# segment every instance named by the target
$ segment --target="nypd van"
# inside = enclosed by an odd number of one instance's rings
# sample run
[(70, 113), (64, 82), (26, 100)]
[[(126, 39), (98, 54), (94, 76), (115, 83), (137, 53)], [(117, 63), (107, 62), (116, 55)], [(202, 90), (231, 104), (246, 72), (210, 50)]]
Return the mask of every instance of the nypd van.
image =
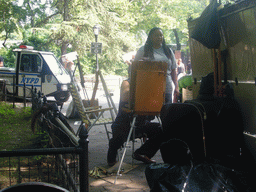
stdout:
[[(15, 68), (0, 67), (0, 80), (5, 80), (7, 93), (12, 94), (22, 97), (24, 94), (24, 85), (28, 88), (32, 88), (32, 86), (46, 96), (52, 96), (58, 101), (63, 102), (67, 101), (70, 95), (68, 88), (68, 84), (72, 81), (68, 73), (63, 66), (54, 55), (53, 53), (33, 50), (33, 47), (21, 45), (18, 49), (13, 50), (16, 54), (16, 59)], [(31, 97), (31, 91), (26, 91), (26, 97)]]

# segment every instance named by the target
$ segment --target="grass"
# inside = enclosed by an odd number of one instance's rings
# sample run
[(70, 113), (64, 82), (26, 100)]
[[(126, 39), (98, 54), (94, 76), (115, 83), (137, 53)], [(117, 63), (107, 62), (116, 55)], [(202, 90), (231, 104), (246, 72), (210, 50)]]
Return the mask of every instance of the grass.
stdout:
[(33, 140), (36, 139), (37, 135), (34, 135), (32, 131), (31, 130), (31, 125), (30, 127), (32, 114), (30, 107), (17, 107), (13, 108), (13, 105), (5, 102), (0, 102), (0, 150), (7, 150), (20, 149), (25, 147), (30, 144), (32, 144)]

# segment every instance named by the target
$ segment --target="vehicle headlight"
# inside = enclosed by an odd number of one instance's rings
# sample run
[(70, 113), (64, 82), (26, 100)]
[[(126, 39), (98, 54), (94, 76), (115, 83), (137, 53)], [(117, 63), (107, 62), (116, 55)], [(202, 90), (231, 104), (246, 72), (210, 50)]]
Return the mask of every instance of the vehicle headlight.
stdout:
[(64, 91), (68, 91), (68, 85), (61, 85), (61, 90)]

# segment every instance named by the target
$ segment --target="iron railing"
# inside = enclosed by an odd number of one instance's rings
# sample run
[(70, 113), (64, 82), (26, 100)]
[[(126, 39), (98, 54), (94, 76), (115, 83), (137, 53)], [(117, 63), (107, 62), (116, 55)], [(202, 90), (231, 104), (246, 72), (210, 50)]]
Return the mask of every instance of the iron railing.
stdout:
[[(35, 90), (33, 85), (32, 84), (31, 88), (27, 87), (25, 82), (22, 86), (20, 85), (16, 85), (15, 83), (11, 84), (7, 84), (7, 81), (5, 80), (1, 80), (0, 83), (0, 101), (7, 101), (7, 97), (11, 98), (11, 99), (13, 103), (13, 109), (15, 105), (15, 98), (19, 98), (24, 100), (23, 101), (24, 107), (26, 107), (27, 101), (28, 100), (27, 95), (29, 92), (32, 95), (33, 90)], [(23, 96), (17, 96), (15, 91), (16, 89), (16, 87), (22, 87), (23, 89)], [(13, 86), (13, 93), (7, 93), (7, 86), (9, 85)], [(15, 76), (13, 76), (13, 82), (15, 82)]]
[[(0, 175), (6, 175), (9, 177), (8, 186), (14, 184), (18, 184), (23, 182), (38, 181), (53, 183), (66, 188), (71, 191), (77, 191), (84, 192), (89, 191), (88, 172), (88, 135), (87, 131), (84, 126), (79, 135), (79, 145), (75, 147), (55, 148), (33, 149), (28, 149), (8, 151), (0, 151)], [(45, 160), (37, 161), (36, 165), (33, 165), (31, 158), (35, 157), (43, 159)], [(37, 176), (33, 175), (35, 171), (32, 170), (37, 170), (38, 174)], [(24, 163), (24, 158), (28, 158), (27, 163)], [(59, 175), (63, 175), (61, 179), (58, 179)], [(3, 181), (0, 182), (3, 186)], [(18, 159), (11, 159), (15, 157)], [(53, 176), (51, 174), (54, 172)], [(56, 183), (53, 181), (56, 180)]]
[[(57, 147), (53, 145), (53, 148), (33, 149), (28, 149), (8, 151), (0, 151), (0, 189), (2, 184), (4, 187), (25, 182), (35, 181), (44, 182), (49, 182), (66, 188), (71, 191), (78, 191), (82, 192), (89, 191), (88, 170), (88, 133), (85, 126), (81, 125), (81, 130), (78, 137), (72, 132), (72, 128), (70, 127), (60, 111), (59, 111), (56, 103), (48, 104), (45, 96), (43, 99), (41, 93), (37, 93), (36, 89), (32, 89), (32, 109), (34, 113), (37, 113), (38, 123), (40, 129), (47, 133), (50, 137), (51, 142), (55, 140), (60, 141), (65, 137), (71, 147)], [(6, 182), (1, 181), (1, 175), (7, 175), (8, 181)], [(41, 159), (38, 161), (31, 161), (31, 159), (37, 159)], [(36, 171), (37, 169), (37, 176), (33, 175)], [(3, 185), (3, 183), (8, 183), (7, 186)], [(54, 130), (54, 134), (50, 132)], [(23, 159), (27, 157), (27, 160)], [(57, 137), (55, 134), (57, 132)], [(62, 144), (66, 142), (61, 142)], [(40, 109), (44, 108), (44, 110)]]

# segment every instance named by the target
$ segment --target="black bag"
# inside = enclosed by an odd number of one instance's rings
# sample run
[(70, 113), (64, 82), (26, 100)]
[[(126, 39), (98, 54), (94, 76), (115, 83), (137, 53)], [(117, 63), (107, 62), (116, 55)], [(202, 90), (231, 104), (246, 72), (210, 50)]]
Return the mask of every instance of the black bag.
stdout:
[[(164, 135), (169, 137), (168, 139), (164, 139), (167, 141), (171, 139), (180, 140), (184, 142), (189, 146), (190, 150), (193, 155), (193, 161), (204, 161), (205, 156), (204, 151), (204, 144), (202, 127), (203, 117), (201, 110), (196, 107), (193, 104), (179, 103), (170, 104), (164, 105), (161, 111), (161, 118)], [(162, 158), (164, 159), (165, 155), (162, 149)]]
[[(182, 189), (187, 176), (191, 168), (192, 158), (190, 150), (187, 144), (183, 141), (176, 139), (170, 139), (169, 141), (165, 142), (160, 146), (160, 150), (164, 163), (160, 164), (152, 164), (147, 167), (145, 171), (146, 179), (150, 188), (154, 191), (166, 191), (167, 189), (170, 191), (178, 191)], [(159, 183), (161, 179), (161, 184)]]
[[(208, 101), (216, 99), (216, 97), (214, 95), (215, 90), (214, 87), (214, 74), (213, 72), (206, 75), (207, 76), (202, 77), (202, 80), (200, 86), (198, 99), (201, 100), (208, 100)], [(234, 99), (234, 90), (232, 84), (228, 83), (225, 84), (225, 89), (223, 93), (224, 96), (230, 98)]]
[[(252, 166), (250, 171), (246, 170), (232, 168), (223, 166), (215, 163), (211, 163), (203, 162), (199, 164), (193, 163), (192, 156), (191, 152), (186, 143), (180, 140), (170, 140), (164, 144), (160, 147), (161, 152), (168, 153), (169, 158), (163, 157), (164, 163), (160, 164), (152, 164), (146, 167), (145, 173), (147, 182), (152, 192), (213, 192), (222, 192), (226, 191), (231, 192), (244, 192), (255, 191), (253, 173), (255, 169)], [(248, 159), (245, 159), (245, 161), (239, 164), (244, 165)], [(229, 159), (231, 163), (234, 159)]]
[(218, 48), (220, 44), (221, 40), (221, 39), (218, 27), (218, 23), (217, 10), (218, 4), (216, 0), (213, 0), (206, 8), (198, 20), (194, 30), (192, 31), (191, 36), (194, 39), (198, 41), (208, 48)]
[(171, 165), (175, 165), (177, 164), (182, 165), (186, 165), (190, 163), (191, 160), (192, 162), (192, 157), (191, 152), (188, 145), (183, 141), (178, 139), (171, 139), (166, 142), (162, 143), (160, 147), (160, 151), (162, 156), (163, 161)]
[[(251, 175), (244, 172), (240, 172), (226, 167), (221, 166), (217, 164), (211, 164), (206, 162), (195, 166), (191, 165), (177, 165), (169, 166), (169, 168), (167, 164), (157, 164), (151, 165), (147, 167), (145, 172), (147, 181), (152, 192), (253, 192), (255, 189), (254, 184), (253, 186)], [(150, 175), (154, 175), (154, 177), (150, 177)]]
[(214, 99), (214, 74), (213, 72), (203, 77), (202, 76), (202, 80), (200, 85), (199, 94), (198, 98), (202, 100), (210, 100)]
[[(213, 100), (189, 100), (184, 103), (176, 103), (163, 106), (161, 113), (161, 117), (164, 134), (170, 138), (167, 139), (177, 139), (186, 142), (190, 149), (193, 156), (193, 161), (201, 162), (205, 160), (205, 157), (222, 161), (224, 166), (231, 163), (225, 159), (232, 157), (233, 158), (238, 157), (243, 147), (243, 121), (239, 106), (236, 100), (231, 97), (226, 98), (217, 98)], [(163, 157), (166, 154), (162, 154)]]

